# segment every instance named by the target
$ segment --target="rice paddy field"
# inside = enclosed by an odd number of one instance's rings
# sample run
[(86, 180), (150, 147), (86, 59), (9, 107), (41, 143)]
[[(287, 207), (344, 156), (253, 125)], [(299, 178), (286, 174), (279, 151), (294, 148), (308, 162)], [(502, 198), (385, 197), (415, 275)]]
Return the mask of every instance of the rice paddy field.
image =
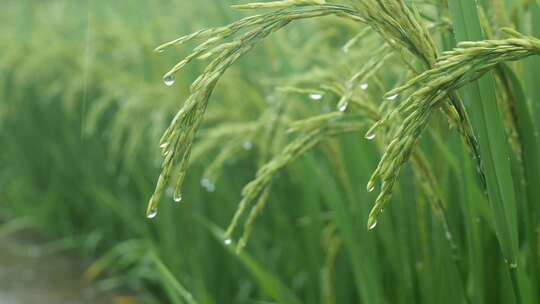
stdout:
[[(84, 1), (80, 0), (3, 0), (0, 4), (0, 236), (0, 273), (0, 286), (0, 303), (35, 303), (33, 283), (27, 283), (16, 273), (48, 265), (56, 281), (41, 289), (69, 293), (69, 300), (48, 300), (52, 303), (324, 303), (406, 304), (411, 303), (540, 303), (540, 2), (532, 0), (288, 0), (251, 3), (239, 0)], [(4, 248), (14, 242), (22, 252), (46, 252), (36, 267), (25, 258), (15, 258)], [(28, 246), (27, 237), (39, 239), (38, 245)], [(88, 298), (85, 288), (99, 294)], [(83, 288), (68, 281), (84, 281)]]

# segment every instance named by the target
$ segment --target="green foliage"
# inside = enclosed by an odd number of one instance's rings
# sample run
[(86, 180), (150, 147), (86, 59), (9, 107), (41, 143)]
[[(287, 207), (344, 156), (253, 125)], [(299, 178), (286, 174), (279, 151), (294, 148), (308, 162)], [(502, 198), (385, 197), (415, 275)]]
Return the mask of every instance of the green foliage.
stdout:
[(538, 210), (540, 171), (537, 88), (534, 84), (539, 51), (537, 3), (521, 1), (480, 1), (480, 11), (472, 1), (425, 2), (362, 0), (337, 1), (291, 0), (242, 4), (230, 1), (97, 2), (56, 0), (47, 2), (7, 1), (0, 14), (11, 25), (0, 29), (0, 184), (0, 216), (6, 221), (0, 235), (31, 226), (55, 239), (50, 248), (75, 248), (95, 261), (84, 274), (86, 279), (103, 288), (128, 287), (151, 295), (160, 303), (537, 303), (540, 272)]

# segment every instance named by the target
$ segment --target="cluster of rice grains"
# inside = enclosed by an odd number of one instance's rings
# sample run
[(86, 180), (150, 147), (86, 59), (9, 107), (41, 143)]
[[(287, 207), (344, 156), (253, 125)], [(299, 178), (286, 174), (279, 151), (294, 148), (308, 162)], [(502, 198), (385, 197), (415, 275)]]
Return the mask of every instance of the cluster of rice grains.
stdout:
[[(282, 28), (294, 20), (311, 18), (329, 15), (336, 15), (355, 20), (361, 20), (355, 10), (344, 6), (323, 4), (319, 1), (279, 1), (281, 2), (237, 6), (238, 9), (260, 8), (280, 8), (280, 10), (269, 13), (247, 17), (227, 26), (199, 31), (164, 44), (156, 48), (156, 52), (162, 52), (168, 47), (181, 44), (196, 39), (207, 39), (203, 43), (196, 47), (191, 54), (181, 61), (165, 74), (164, 81), (166, 85), (174, 85), (174, 75), (186, 65), (195, 59), (203, 59), (212, 58), (202, 74), (195, 80), (190, 89), (190, 95), (176, 115), (162, 137), (160, 145), (163, 151), (164, 159), (162, 165), (162, 172), (159, 177), (155, 191), (150, 200), (147, 210), (147, 217), (152, 218), (157, 215), (158, 204), (165, 189), (173, 176), (176, 180), (174, 195), (175, 200), (180, 201), (183, 182), (189, 162), (193, 141), (202, 121), (210, 97), (219, 79), (228, 68), (242, 56), (248, 52), (259, 42), (272, 33)], [(244, 191), (244, 198), (228, 232), (236, 226), (237, 218), (243, 213), (247, 204), (258, 197), (263, 190), (250, 184)], [(294, 142), (284, 152), (286, 160), (290, 158), (289, 153), (296, 153)], [(256, 210), (261, 209), (265, 199), (264, 194), (260, 201), (253, 210), (251, 218), (256, 217)], [(332, 130), (323, 133), (333, 134), (340, 131)], [(322, 136), (315, 134), (307, 139)], [(268, 175), (276, 170), (268, 170)], [(306, 142), (301, 140), (297, 145)], [(253, 185), (260, 185), (255, 181)], [(347, 125), (345, 129), (351, 129)]]
[(393, 114), (405, 117), (385, 152), (370, 182), (370, 186), (378, 176), (383, 180), (383, 188), (369, 220), (371, 225), (375, 223), (377, 214), (389, 200), (392, 185), (388, 186), (390, 190), (384, 189), (384, 181), (389, 180), (392, 184), (397, 177), (399, 169), (407, 159), (416, 141), (424, 129), (432, 112), (447, 96), (451, 92), (477, 79), (501, 62), (519, 60), (539, 52), (539, 40), (531, 37), (525, 37), (510, 29), (502, 29), (515, 38), (500, 40), (490, 40), (478, 42), (461, 42), (456, 49), (444, 53), (435, 64), (433, 68), (413, 78), (403, 85), (387, 93), (387, 97), (402, 93), (411, 88), (418, 88), (391, 113), (376, 123), (369, 132), (373, 132), (392, 118)]
[[(179, 201), (194, 139), (208, 105), (208, 101), (219, 79), (227, 69), (268, 35), (288, 25), (291, 21), (331, 15), (346, 18), (364, 26), (363, 30), (344, 46), (345, 52), (372, 31), (378, 34), (385, 42), (377, 54), (349, 79), (345, 85), (320, 84), (321, 88), (339, 96), (338, 110), (291, 123), (289, 131), (301, 134), (259, 169), (254, 180), (244, 187), (240, 204), (225, 234), (225, 243), (229, 244), (240, 219), (248, 208), (252, 208), (244, 225), (244, 231), (237, 248), (242, 248), (246, 243), (253, 223), (266, 203), (272, 180), (276, 173), (322, 140), (334, 136), (363, 129), (369, 124), (374, 124), (366, 134), (366, 139), (373, 139), (376, 133), (382, 133), (379, 142), (385, 144), (384, 153), (367, 186), (368, 191), (374, 190), (377, 179), (382, 181), (380, 193), (368, 218), (368, 229), (375, 228), (380, 214), (389, 201), (401, 167), (410, 157), (413, 170), (425, 195), (429, 197), (435, 212), (442, 221), (450, 243), (451, 237), (445, 218), (437, 183), (422, 152), (416, 143), (434, 110), (441, 109), (451, 125), (456, 127), (476, 162), (481, 182), (483, 175), (476, 140), (462, 102), (453, 91), (475, 80), (501, 62), (521, 59), (540, 51), (540, 42), (533, 38), (523, 36), (509, 29), (504, 31), (513, 37), (509, 39), (461, 43), (459, 47), (440, 56), (428, 28), (422, 21), (419, 13), (402, 0), (381, 1), (373, 0), (355, 1), (355, 8), (327, 3), (323, 0), (286, 0), (282, 1), (237, 5), (236, 9), (274, 9), (268, 12), (244, 18), (226, 26), (198, 31), (159, 46), (156, 52), (197, 39), (205, 39), (191, 53), (164, 75), (165, 85), (174, 84), (174, 74), (195, 59), (211, 59), (204, 71), (191, 86), (190, 95), (165, 132), (160, 142), (164, 157), (161, 174), (147, 208), (147, 217), (155, 217), (162, 192), (173, 178), (176, 183), (174, 198)], [(406, 69), (407, 82), (387, 93), (382, 102), (355, 102), (354, 110), (348, 110), (349, 101), (354, 101), (356, 88), (367, 89), (366, 79), (374, 78), (375, 71), (385, 66), (383, 62), (394, 55), (401, 59)], [(406, 98), (400, 98), (401, 103), (391, 102), (408, 91), (414, 91)], [(312, 99), (321, 99), (323, 92), (310, 94)], [(304, 92), (291, 86), (283, 91)], [(411, 56), (416, 61), (411, 63), (406, 56)]]

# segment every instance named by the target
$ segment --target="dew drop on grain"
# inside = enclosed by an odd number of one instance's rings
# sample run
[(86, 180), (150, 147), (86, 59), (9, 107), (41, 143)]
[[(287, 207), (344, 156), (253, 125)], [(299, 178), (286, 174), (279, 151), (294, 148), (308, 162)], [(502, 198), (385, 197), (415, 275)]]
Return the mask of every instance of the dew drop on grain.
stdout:
[(340, 102), (340, 104), (338, 106), (338, 110), (341, 112), (345, 112), (347, 110), (348, 106), (348, 102), (344, 101), (346, 102)]
[(397, 99), (398, 95), (397, 94), (387, 97), (387, 100), (392, 101)]
[(163, 80), (166, 86), (172, 86), (175, 82), (175, 77), (171, 75), (168, 75), (164, 77)]
[(374, 191), (375, 187), (375, 183), (371, 181), (369, 183), (368, 181), (367, 187), (367, 191), (370, 192)]
[(366, 139), (369, 140), (373, 140), (376, 136), (376, 134), (374, 133), (367, 133), (365, 136)]
[(323, 94), (319, 93), (311, 93), (310, 95), (309, 93), (309, 98), (312, 100), (321, 100), (323, 96)]
[(147, 217), (147, 218), (152, 219), (156, 217), (157, 215), (157, 208), (154, 208), (148, 212)]

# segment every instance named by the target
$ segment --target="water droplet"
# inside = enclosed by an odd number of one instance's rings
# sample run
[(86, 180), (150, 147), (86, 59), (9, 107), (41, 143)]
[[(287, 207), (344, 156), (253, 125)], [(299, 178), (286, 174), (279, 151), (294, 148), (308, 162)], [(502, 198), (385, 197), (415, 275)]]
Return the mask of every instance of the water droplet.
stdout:
[(397, 94), (387, 97), (387, 100), (391, 101), (395, 100), (398, 96), (398, 94)]
[(173, 198), (174, 202), (177, 202), (178, 203), (182, 201), (182, 197), (181, 193), (175, 193)]
[(226, 238), (225, 240), (224, 238), (224, 244), (227, 246), (232, 244), (232, 240), (230, 238)]
[(209, 192), (214, 192), (215, 188), (215, 185), (207, 178), (203, 178), (201, 181), (201, 186), (207, 190)]
[(349, 103), (349, 97), (346, 95), (345, 95), (341, 97), (337, 105), (337, 109), (341, 112), (345, 112), (347, 110)]
[(368, 132), (365, 136), (366, 139), (369, 140), (373, 140), (376, 136), (376, 134), (374, 133), (370, 133)]
[(518, 267), (518, 266), (517, 262), (511, 262), (507, 259), (505, 259), (505, 263), (509, 265), (510, 268), (515, 269)]
[(166, 142), (160, 145), (161, 150), (162, 149), (164, 149), (168, 147), (169, 143), (167, 142)]
[(252, 149), (253, 145), (250, 141), (247, 141), (243, 143), (243, 147), (245, 151), (246, 150), (248, 151)]
[(367, 185), (367, 190), (368, 192), (372, 192), (375, 188), (375, 183), (373, 181), (369, 181)]
[(374, 229), (377, 225), (378, 221), (377, 223), (377, 220), (375, 220), (371, 223), (370, 224), (368, 228), (370, 230)]
[(147, 214), (147, 218), (152, 219), (156, 217), (157, 215), (157, 210), (158, 212), (157, 208), (154, 208), (150, 210)]
[(323, 96), (323, 94), (319, 93), (311, 93), (310, 95), (309, 93), (309, 98), (312, 100), (321, 100)]
[(172, 75), (168, 75), (164, 77), (163, 80), (166, 86), (172, 86), (175, 82), (175, 77)]
[(359, 87), (363, 90), (364, 90), (368, 89), (369, 85), (367, 83), (363, 83), (362, 85), (361, 83)]

